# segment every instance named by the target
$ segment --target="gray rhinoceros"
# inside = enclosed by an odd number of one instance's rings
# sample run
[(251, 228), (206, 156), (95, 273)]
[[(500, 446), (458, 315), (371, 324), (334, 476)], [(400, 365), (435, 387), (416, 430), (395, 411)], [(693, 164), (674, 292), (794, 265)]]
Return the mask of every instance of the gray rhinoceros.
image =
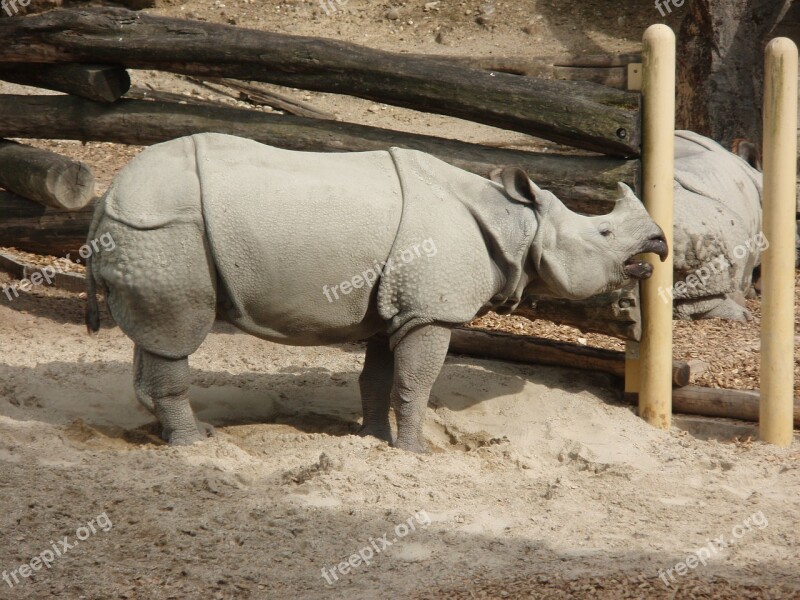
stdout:
[[(749, 319), (749, 314), (742, 301), (751, 287), (753, 270), (760, 262), (760, 253), (769, 245), (761, 229), (762, 174), (741, 158), (711, 140), (691, 131), (677, 131), (675, 136), (674, 231), (673, 251), (674, 277), (673, 296), (675, 317), (680, 318), (719, 318), (737, 320)], [(669, 291), (661, 290), (665, 299)]]
[(205, 438), (204, 424), (196, 422), (188, 400), (189, 376), (188, 358), (208, 335), (217, 314), (244, 331), (271, 341), (297, 345), (318, 345), (368, 339), (364, 370), (359, 379), (363, 410), (362, 432), (390, 441), (389, 407), (393, 405), (397, 421), (396, 447), (423, 452), (422, 425), (429, 394), (447, 353), (451, 328), (489, 309), (511, 310), (529, 293), (581, 299), (619, 286), (629, 277), (646, 278), (653, 267), (632, 257), (650, 251), (667, 257), (665, 237), (626, 185), (614, 210), (606, 216), (584, 217), (570, 211), (552, 194), (537, 187), (521, 169), (507, 168), (493, 173), (494, 182), (459, 169), (426, 154), (405, 149), (335, 154), (286, 151), (232, 136), (201, 133), (148, 148), (120, 172), (96, 210), (89, 238), (111, 236), (115, 249), (96, 253), (88, 266), (89, 294), (87, 324), (92, 332), (99, 328), (96, 286), (104, 292), (111, 315), (135, 344), (134, 388), (138, 399), (158, 416), (164, 439), (173, 444), (189, 444)]

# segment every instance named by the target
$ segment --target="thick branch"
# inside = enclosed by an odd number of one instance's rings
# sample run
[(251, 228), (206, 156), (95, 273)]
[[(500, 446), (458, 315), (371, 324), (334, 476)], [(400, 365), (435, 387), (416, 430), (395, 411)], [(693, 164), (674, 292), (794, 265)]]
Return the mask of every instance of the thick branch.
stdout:
[(94, 177), (88, 166), (84, 164), (53, 152), (0, 139), (0, 187), (46, 206), (64, 210), (76, 210), (86, 206), (94, 195)]
[(470, 69), (432, 58), (423, 59), (332, 40), (250, 30), (230, 26), (133, 13), (122, 9), (88, 9), (84, 10), (57, 10), (41, 15), (0, 21), (0, 62), (87, 62), (124, 65), (130, 68), (162, 70), (198, 76), (232, 77), (319, 91), (353, 95), (385, 103), (467, 119), (613, 155), (630, 156), (639, 154), (639, 95), (584, 82), (552, 81)]
[(90, 205), (78, 211), (70, 212), (61, 211), (26, 200), (8, 192), (0, 192), (0, 213), (3, 217), (0, 221), (0, 246), (13, 247), (30, 252), (47, 255), (64, 256), (70, 253), (74, 257), (86, 242), (94, 207)]
[(75, 95), (90, 100), (101, 102), (114, 102), (126, 93), (130, 87), (131, 81), (128, 73), (124, 68), (100, 65), (66, 64), (58, 65), (26, 64), (22, 65), (0, 67), (0, 79), (18, 84), (48, 89)]
[(573, 210), (595, 214), (607, 212), (613, 207), (617, 181), (624, 181), (633, 187), (638, 181), (639, 161), (603, 157), (576, 157), (491, 148), (469, 143), (333, 121), (312, 119), (231, 108), (189, 105), (123, 99), (113, 104), (98, 104), (67, 96), (0, 96), (0, 137), (70, 139), (114, 142), (127, 144), (148, 145), (195, 133), (216, 132), (237, 135), (286, 149), (320, 151), (360, 151), (386, 149), (393, 146), (420, 149), (464, 169), (486, 176), (495, 166), (516, 165), (524, 167), (539, 184), (560, 196)]

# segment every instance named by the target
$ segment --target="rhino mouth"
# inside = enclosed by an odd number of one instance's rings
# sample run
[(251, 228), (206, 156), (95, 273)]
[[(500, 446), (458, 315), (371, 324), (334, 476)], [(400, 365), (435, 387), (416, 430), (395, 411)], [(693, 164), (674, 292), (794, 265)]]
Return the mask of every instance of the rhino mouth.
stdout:
[(649, 263), (635, 257), (642, 253), (654, 253), (658, 255), (663, 263), (669, 255), (667, 243), (663, 233), (659, 233), (648, 238), (638, 253), (627, 260), (623, 265), (623, 274), (626, 279), (633, 277), (633, 278), (641, 280), (649, 278), (653, 272), (653, 266)]
[(633, 278), (640, 280), (648, 279), (652, 275), (653, 269), (652, 265), (646, 261), (640, 260), (634, 257), (632, 257), (625, 262), (623, 268), (624, 279)]

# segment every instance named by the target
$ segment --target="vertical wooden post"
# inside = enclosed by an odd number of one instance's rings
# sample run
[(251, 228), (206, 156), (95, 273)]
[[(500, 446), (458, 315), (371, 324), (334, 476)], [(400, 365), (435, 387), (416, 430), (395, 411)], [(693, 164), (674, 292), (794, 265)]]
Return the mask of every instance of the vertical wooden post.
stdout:
[[(640, 350), (640, 343), (636, 341), (626, 340), (626, 346), (624, 384), (624, 395), (626, 399), (634, 403), (638, 402), (638, 396), (640, 389), (640, 364), (639, 360)], [(628, 67), (627, 87), (629, 91), (641, 92), (642, 88), (642, 75), (643, 67), (642, 63), (630, 63)], [(641, 313), (641, 302), (638, 308)]]
[(762, 440), (781, 446), (788, 446), (792, 443), (793, 427), (794, 317), (795, 259), (795, 177), (797, 149), (797, 107), (798, 49), (789, 38), (775, 38), (766, 47), (765, 70), (763, 164), (764, 170), (763, 205), (763, 233), (769, 246), (762, 255), (761, 394), (759, 417), (759, 433)]
[(654, 261), (652, 277), (641, 284), (642, 308), (642, 339), (640, 349), (640, 376), (639, 415), (653, 426), (664, 429), (671, 427), (672, 403), (672, 340), (673, 226), (674, 134), (675, 112), (675, 35), (667, 25), (658, 24), (647, 28), (643, 40), (643, 147), (642, 151), (643, 173), (643, 200), (648, 212), (664, 232), (670, 251), (668, 259), (661, 263)]

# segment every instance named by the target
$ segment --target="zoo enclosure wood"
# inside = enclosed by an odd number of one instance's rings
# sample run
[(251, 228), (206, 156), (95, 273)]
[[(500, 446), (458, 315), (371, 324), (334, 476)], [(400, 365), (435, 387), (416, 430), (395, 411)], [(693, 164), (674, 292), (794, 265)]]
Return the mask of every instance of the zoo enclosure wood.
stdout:
[(77, 253), (78, 249), (85, 244), (93, 214), (93, 204), (88, 205), (80, 210), (69, 212), (39, 205), (9, 192), (0, 191), (0, 213), (4, 216), (0, 221), (0, 246), (11, 247), (39, 254), (61, 256)]
[(49, 151), (5, 140), (0, 140), (0, 187), (46, 206), (66, 210), (77, 210), (87, 205), (93, 197), (95, 184), (94, 175), (86, 164)]
[(154, 144), (185, 135), (208, 131), (238, 135), (287, 149), (321, 151), (351, 151), (384, 150), (391, 146), (414, 148), (434, 155), (456, 166), (484, 176), (498, 165), (517, 165), (536, 175), (537, 182), (560, 196), (571, 209), (594, 214), (608, 212), (613, 206), (617, 196), (616, 183), (623, 180), (633, 187), (638, 183), (639, 161), (597, 156), (578, 157), (491, 148), (469, 143), (328, 120), (319, 120), (240, 109), (122, 99), (112, 104), (95, 103), (68, 96), (0, 96), (0, 137), (45, 138), (102, 141), (140, 145)]
[[(691, 385), (673, 389), (672, 394), (674, 412), (712, 417), (722, 417), (755, 422), (759, 422), (759, 414), (760, 394), (759, 390), (737, 390), (712, 388)], [(793, 402), (793, 412), (792, 419), (794, 428), (800, 429), (800, 399), (795, 398)], [(637, 398), (633, 395), (625, 397), (627, 401), (635, 403)]]
[[(599, 371), (622, 378), (625, 372), (625, 352), (583, 346), (528, 336), (474, 329), (456, 328), (451, 333), (450, 351), (471, 356), (510, 361)], [(683, 361), (673, 361), (672, 378), (674, 386), (688, 386), (691, 376), (691, 369), (689, 364)]]
[(640, 150), (639, 95), (585, 82), (564, 82), (494, 73), (459, 66), (432, 57), (424, 58), (375, 50), (345, 42), (244, 29), (230, 26), (140, 14), (122, 9), (89, 9), (81, 10), (56, 10), (38, 15), (0, 21), (0, 63), (29, 62), (56, 63), (87, 62), (166, 71), (206, 77), (228, 77), (266, 82), (297, 88), (351, 95), (404, 107), (463, 118), (540, 137), (584, 149), (619, 156), (637, 156)]
[(30, 64), (12, 66), (0, 66), (0, 79), (14, 83), (57, 91), (78, 96), (89, 100), (101, 102), (114, 102), (124, 95), (130, 88), (131, 82), (129, 74), (125, 68), (103, 65), (65, 64), (52, 65)]

